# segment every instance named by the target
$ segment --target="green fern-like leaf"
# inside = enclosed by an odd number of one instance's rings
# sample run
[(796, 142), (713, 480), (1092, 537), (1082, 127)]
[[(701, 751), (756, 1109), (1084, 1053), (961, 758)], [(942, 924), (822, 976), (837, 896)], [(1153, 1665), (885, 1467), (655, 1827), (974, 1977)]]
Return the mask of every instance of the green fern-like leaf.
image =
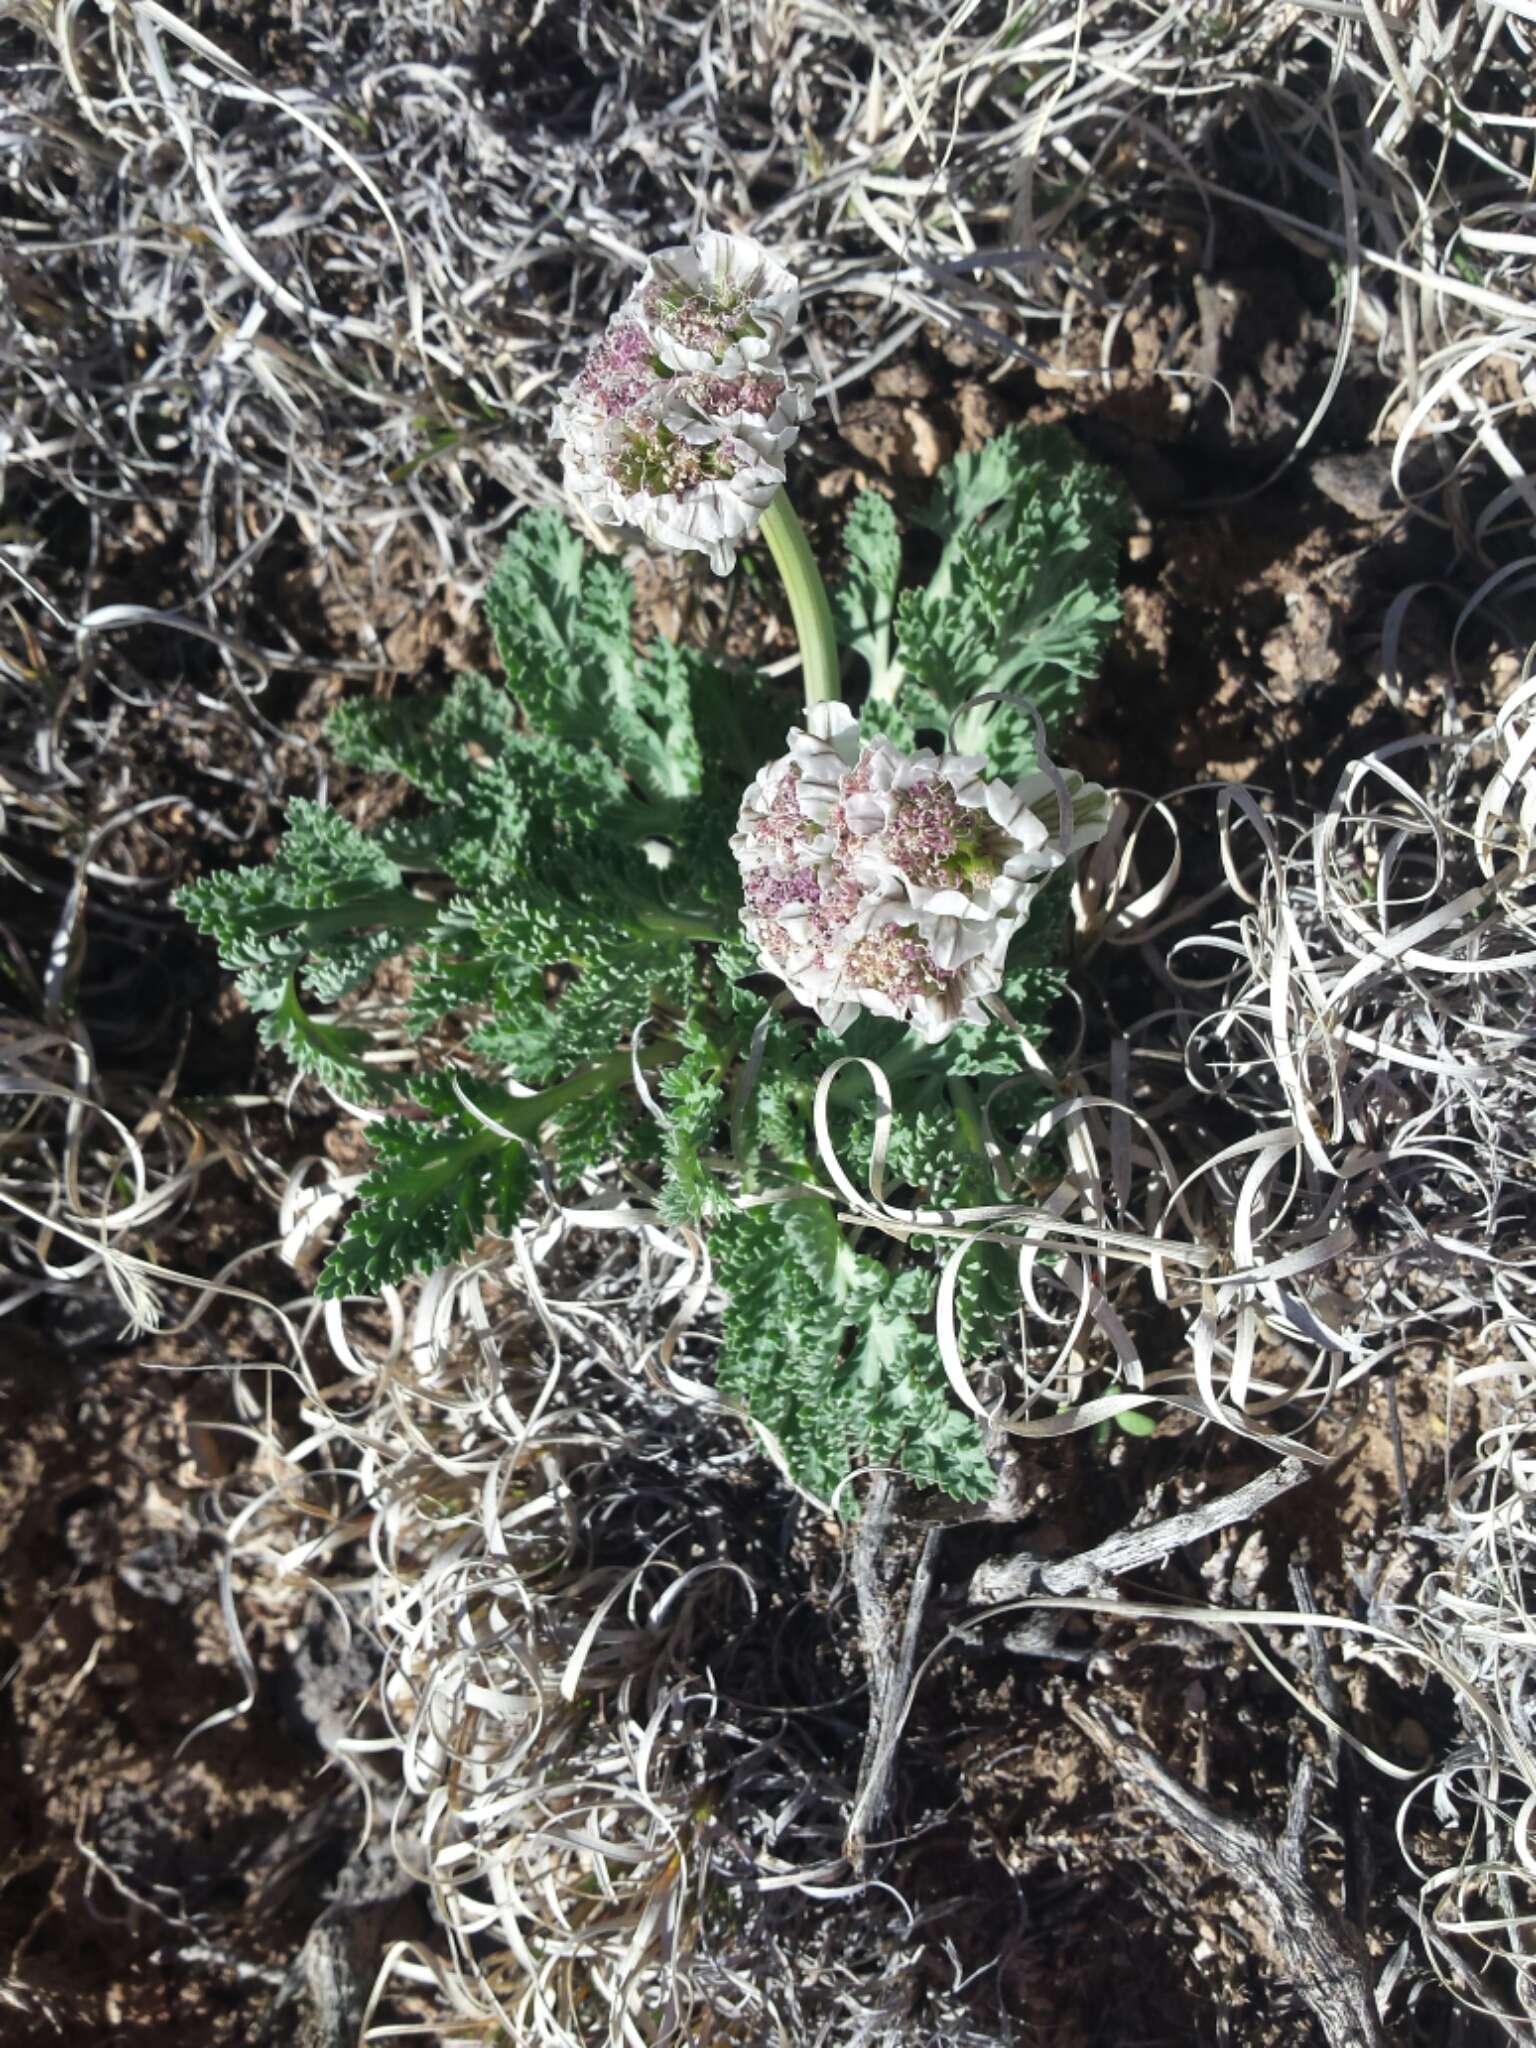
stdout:
[(1109, 472), (1082, 457), (1064, 428), (1011, 431), (947, 466), (926, 509), (915, 517), (943, 543), (938, 568), (924, 587), (903, 590), (896, 606), (896, 657), (873, 688), (864, 715), (867, 726), (910, 748), (924, 730), (946, 734), (955, 750), (983, 756), (991, 773), (1012, 781), (1030, 770), (1037, 752), (1033, 723), (1015, 707), (996, 703), (967, 708), (969, 698), (996, 690), (1028, 697), (1041, 715), (1049, 738), (1079, 702), (1083, 680), (1095, 672), (1120, 613), (1116, 574), (1119, 540), (1128, 523), (1128, 501)]
[(863, 660), (869, 671), (871, 692), (877, 701), (895, 695), (902, 671), (894, 651), (894, 632), (903, 549), (895, 514), (886, 499), (867, 490), (856, 497), (841, 536), (848, 558), (845, 577), (832, 593), (832, 604), (840, 641)]
[(664, 1072), (659, 1088), (669, 1114), (662, 1136), (663, 1181), (658, 1206), (665, 1220), (691, 1224), (728, 1212), (732, 1200), (716, 1173), (705, 1162), (703, 1154), (714, 1145), (726, 1115), (720, 1053), (707, 1034), (691, 1023), (678, 1035), (687, 1048), (681, 1060)]
[(564, 741), (601, 746), (648, 797), (667, 799), (694, 794), (700, 786), (701, 762), (693, 727), (687, 669), (664, 655), (651, 660), (635, 655), (632, 639), (632, 590), (624, 571), (591, 558), (580, 540), (554, 513), (528, 513), (515, 526), (486, 594), (486, 610), (509, 683), (535, 730)]
[(373, 1043), (369, 1032), (321, 1021), (308, 1014), (301, 1004), (294, 978), (290, 976), (277, 1007), (260, 1019), (259, 1032), (263, 1044), (283, 1050), (298, 1071), (308, 1075), (337, 1094), (355, 1101), (378, 1103), (390, 1101), (397, 1092), (396, 1084), (380, 1068), (367, 1065), (363, 1056)]
[(316, 1292), (325, 1300), (368, 1294), (470, 1256), (489, 1220), (503, 1234), (514, 1229), (534, 1186), (534, 1166), (526, 1144), (487, 1128), (462, 1112), (441, 1121), (386, 1118), (369, 1128), (376, 1162), (362, 1184), (343, 1237), (320, 1273)]
[(301, 799), (289, 807), (287, 831), (271, 863), (208, 876), (180, 892), (178, 906), (196, 928), (215, 939), (225, 964), (236, 971), (240, 990), (257, 1009), (270, 1010), (281, 1004), (292, 977), (301, 972), (321, 1001), (330, 1002), (366, 981), (383, 959), (399, 953), (436, 921), (438, 907), (405, 887), (400, 867), (378, 846), (337, 813)]
[(795, 1479), (820, 1498), (830, 1498), (850, 1469), (851, 1457), (897, 1462), (912, 1476), (961, 1498), (984, 1498), (994, 1483), (977, 1424), (949, 1397), (935, 1337), (924, 1327), (936, 1283), (930, 1270), (912, 1269), (896, 1274), (850, 1246), (829, 1202), (812, 1197), (733, 1213), (715, 1224), (710, 1243), (728, 1303), (718, 1383), (778, 1438)]

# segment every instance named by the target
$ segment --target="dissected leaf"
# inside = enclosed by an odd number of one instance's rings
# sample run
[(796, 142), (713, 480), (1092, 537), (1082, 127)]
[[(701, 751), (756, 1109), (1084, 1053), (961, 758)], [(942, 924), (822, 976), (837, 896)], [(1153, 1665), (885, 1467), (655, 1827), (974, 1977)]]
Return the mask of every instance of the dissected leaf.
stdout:
[(373, 1043), (370, 1033), (314, 1019), (302, 1007), (294, 980), (291, 976), (276, 1008), (260, 1019), (259, 1034), (264, 1045), (283, 1049), (299, 1072), (307, 1074), (337, 1094), (355, 1101), (388, 1102), (398, 1093), (395, 1082), (380, 1068), (367, 1066), (363, 1056)]
[(437, 906), (405, 888), (400, 868), (380, 847), (335, 812), (303, 799), (289, 806), (288, 829), (271, 862), (208, 876), (179, 892), (178, 906), (197, 929), (216, 939), (224, 964), (236, 972), (241, 991), (256, 1009), (269, 1010), (281, 1003), (292, 978), (300, 971), (322, 1001), (330, 1002), (366, 981), (383, 959), (399, 953), (436, 920)]
[(863, 491), (856, 497), (842, 533), (847, 559), (846, 575), (830, 594), (840, 642), (863, 659), (869, 669), (872, 696), (878, 699), (894, 695), (902, 672), (894, 653), (894, 632), (902, 558), (901, 536), (891, 505), (875, 492)]
[(692, 715), (703, 765), (703, 791), (715, 804), (728, 803), (733, 816), (742, 789), (783, 746), (785, 734), (799, 714), (794, 702), (769, 691), (760, 675), (721, 667), (698, 649), (658, 641), (649, 652), (651, 661), (674, 660), (687, 678)]
[[(469, 1257), (489, 1222), (503, 1234), (515, 1228), (534, 1185), (534, 1168), (527, 1141), (487, 1126), (453, 1101), (450, 1090), (419, 1090), (431, 1112), (421, 1120), (387, 1116), (369, 1127), (376, 1162), (362, 1183), (341, 1242), (322, 1268), (316, 1291), (324, 1300), (369, 1293)], [(486, 1114), (507, 1119), (530, 1116), (525, 1101), (478, 1089)]]
[(1121, 611), (1116, 578), (1119, 539), (1128, 522), (1128, 501), (1109, 472), (1082, 457), (1064, 428), (1012, 430), (947, 467), (920, 522), (943, 540), (939, 565), (926, 587), (903, 591), (897, 607), (896, 639), (901, 671), (894, 684), (872, 693), (865, 721), (908, 748), (922, 732), (939, 731), (956, 751), (981, 755), (991, 773), (1011, 781), (1029, 771), (1037, 752), (1033, 725), (1026, 714), (1006, 703), (966, 708), (974, 696), (1000, 690), (1031, 699), (1050, 735), (1077, 706), (1083, 680), (1095, 672)]
[(688, 672), (665, 655), (652, 660), (637, 657), (632, 642), (632, 588), (621, 568), (593, 559), (578, 538), (553, 511), (527, 513), (516, 524), (485, 594), (486, 611), (509, 684), (535, 730), (556, 739), (599, 746), (649, 797), (670, 798), (694, 794), (700, 786), (701, 762), (693, 727)]
[(898, 1463), (913, 1476), (961, 1498), (985, 1498), (994, 1482), (977, 1423), (950, 1400), (935, 1337), (924, 1327), (935, 1285), (931, 1270), (913, 1268), (894, 1275), (878, 1261), (851, 1248), (829, 1202), (810, 1197), (731, 1213), (715, 1224), (710, 1243), (727, 1303), (719, 1384), (775, 1435), (797, 1480), (819, 1498), (829, 1499), (849, 1471), (851, 1457)]
[(726, 1102), (721, 1079), (722, 1055), (707, 1033), (690, 1021), (679, 1035), (687, 1049), (682, 1059), (662, 1074), (659, 1091), (668, 1111), (662, 1138), (663, 1177), (658, 1207), (668, 1221), (694, 1223), (726, 1212), (732, 1201), (720, 1178), (706, 1165), (703, 1154), (713, 1146), (726, 1116)]
[(647, 828), (647, 813), (615, 764), (599, 749), (520, 730), (515, 703), (504, 686), (474, 674), (459, 677), (448, 693), (402, 699), (352, 700), (333, 713), (328, 735), (342, 757), (372, 771), (400, 774), (436, 806), (430, 816), (387, 820), (378, 840), (404, 866), (439, 870), (465, 889), (476, 889), (553, 864), (598, 831), (637, 841)]

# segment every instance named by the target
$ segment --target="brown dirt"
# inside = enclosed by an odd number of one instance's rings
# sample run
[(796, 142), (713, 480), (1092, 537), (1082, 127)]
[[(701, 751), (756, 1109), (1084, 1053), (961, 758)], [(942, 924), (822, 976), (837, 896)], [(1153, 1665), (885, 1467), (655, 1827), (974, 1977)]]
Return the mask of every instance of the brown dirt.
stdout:
[(216, 1545), (198, 1516), (239, 1445), (219, 1430), (228, 1417), (227, 1390), (219, 1380), (152, 1378), (134, 1357), (90, 1364), (11, 1337), (0, 1382), (0, 1618), (5, 1674), (0, 1775), (6, 1822), (0, 1862), (0, 1970), (11, 2006), (0, 2010), (0, 2036), (9, 2044), (66, 2039), (175, 2048), (249, 2041), (252, 2009), (270, 1997), (319, 1907), (357, 1819), (309, 1729), (278, 1706), (289, 1634), (303, 1619), (304, 1591), (236, 1581), (247, 1640), (263, 1679), (264, 1709), (194, 1734), (204, 1719), (238, 1708), (244, 1689), (220, 1613)]
[[(1005, 1529), (976, 1524), (945, 1540), (941, 1613), (973, 1624), (927, 1680), (909, 1727), (907, 1760), (931, 1810), (946, 1811), (950, 1888), (999, 1902), (960, 1950), (979, 1965), (1016, 1913), (1025, 1928), (1003, 1970), (1024, 2039), (1047, 2048), (1118, 2048), (1127, 2040), (1283, 2048), (1318, 2039), (1310, 2014), (1287, 1986), (1262, 1919), (1229, 1880), (1156, 1823), (1063, 1712), (1067, 1702), (1119, 1714), (1167, 1767), (1220, 1809), (1279, 1834), (1301, 1749), (1323, 1759), (1327, 1742), (1237, 1639), (1178, 1622), (1134, 1622), (1087, 1615), (1060, 1618), (1053, 1638), (1007, 1614), (976, 1627), (964, 1593), (977, 1563), (1022, 1552), (1045, 1559), (1077, 1555), (1141, 1514), (1171, 1514), (1194, 1494), (1231, 1492), (1265, 1463), (1237, 1442), (1202, 1437), (1170, 1422), (1151, 1439), (1076, 1440), (1029, 1453), (1020, 1486), (1027, 1510)], [(1437, 1375), (1410, 1369), (1398, 1379), (1398, 1431), (1410, 1493), (1401, 1496), (1385, 1386), (1375, 1386), (1337, 1463), (1257, 1519), (1182, 1551), (1164, 1567), (1119, 1585), (1122, 1597), (1183, 1605), (1294, 1606), (1291, 1569), (1303, 1567), (1322, 1611), (1355, 1615), (1387, 1552), (1387, 1539), (1428, 1502), (1445, 1452), (1444, 1386)], [(1345, 1905), (1342, 1835), (1380, 1893), (1366, 1923), (1377, 1969), (1405, 1931), (1386, 1905), (1404, 1883), (1391, 1828), (1394, 1790), (1347, 1766), (1320, 1793), (1311, 1882), (1337, 1908)], [(1411, 1770), (1458, 1739), (1449, 1700), (1410, 1667), (1395, 1675), (1334, 1644), (1328, 1651), (1355, 1735)], [(1394, 2043), (1444, 2040), (1450, 2009), (1429, 2003)], [(1285, 1635), (1266, 1644), (1305, 1689), (1312, 1681), (1306, 1655)], [(1456, 1408), (1457, 1443), (1475, 1418), (1466, 1398)], [(1472, 2026), (1461, 2039), (1492, 2039)]]

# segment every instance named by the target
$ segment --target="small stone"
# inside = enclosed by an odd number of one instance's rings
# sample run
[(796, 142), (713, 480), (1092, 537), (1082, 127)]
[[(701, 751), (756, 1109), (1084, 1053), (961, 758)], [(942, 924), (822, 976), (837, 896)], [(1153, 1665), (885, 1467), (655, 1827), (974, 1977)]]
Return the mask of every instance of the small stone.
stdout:
[(1306, 695), (1313, 689), (1336, 678), (1343, 663), (1333, 644), (1335, 616), (1330, 604), (1315, 591), (1301, 590), (1286, 593), (1287, 622), (1264, 641), (1261, 653), (1267, 668), (1271, 693), (1277, 702), (1288, 703)]
[(912, 432), (908, 416), (898, 401), (886, 398), (874, 398), (856, 403), (845, 410), (842, 426), (842, 437), (858, 454), (887, 474), (904, 469), (912, 454)]
[(908, 474), (926, 479), (934, 476), (954, 452), (953, 437), (939, 427), (928, 413), (918, 406), (908, 406), (903, 415), (910, 434), (911, 448), (904, 466)]
[(850, 494), (857, 486), (857, 472), (849, 466), (843, 465), (825, 472), (816, 477), (814, 487), (818, 497), (833, 502), (838, 502)]
[(883, 367), (874, 372), (871, 381), (874, 392), (879, 396), (911, 401), (931, 399), (936, 389), (936, 382), (932, 373), (919, 363), (906, 362)]
[(1416, 1759), (1427, 1759), (1431, 1752), (1431, 1744), (1427, 1731), (1417, 1719), (1406, 1716), (1398, 1721), (1393, 1732), (1395, 1743), (1402, 1752)]
[(1385, 450), (1371, 449), (1357, 452), (1322, 456), (1311, 464), (1309, 473), (1316, 488), (1357, 519), (1372, 520), (1391, 516), (1402, 508), (1392, 477), (1392, 457)]
[(1251, 1607), (1263, 1604), (1260, 1593), (1261, 1582), (1269, 1567), (1270, 1558), (1263, 1532), (1255, 1531), (1242, 1542), (1238, 1551), (1230, 1583), (1233, 1601), (1240, 1606)]
[(1012, 411), (1007, 401), (995, 387), (980, 381), (966, 381), (959, 386), (954, 397), (960, 425), (962, 446), (968, 452), (973, 452), (1005, 429), (1012, 419)]
[(988, 346), (977, 337), (988, 329), (1005, 336), (1008, 325), (1008, 314), (988, 308), (980, 314), (967, 330), (951, 329), (937, 322), (924, 329), (924, 338), (930, 347), (937, 348), (946, 362), (957, 369), (972, 370), (993, 365), (1001, 351), (1001, 346)]

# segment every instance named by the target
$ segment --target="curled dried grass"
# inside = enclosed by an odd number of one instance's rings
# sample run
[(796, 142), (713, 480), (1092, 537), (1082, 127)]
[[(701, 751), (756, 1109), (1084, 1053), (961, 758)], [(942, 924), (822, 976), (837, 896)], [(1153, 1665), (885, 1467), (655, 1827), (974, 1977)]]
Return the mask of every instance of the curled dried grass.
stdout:
[[(962, 1211), (909, 1210), (884, 1199), (883, 1172), (892, 1096), (875, 1062), (866, 1062), (878, 1107), (870, 1162), (859, 1178), (836, 1156), (825, 1116), (817, 1122), (825, 1185), (850, 1221), (951, 1244), (939, 1301), (940, 1340), (957, 1395), (996, 1429), (1023, 1437), (1059, 1436), (1147, 1406), (1169, 1406), (1307, 1460), (1327, 1459), (1308, 1438), (1347, 1409), (1370, 1375), (1416, 1343), (1529, 1318), (1536, 1261), (1528, 1135), (1536, 1092), (1529, 1023), (1536, 944), (1536, 682), (1516, 689), (1487, 730), (1403, 739), (1349, 765), (1329, 806), (1310, 821), (1279, 816), (1251, 789), (1226, 785), (1148, 804), (1122, 798), (1111, 833), (1092, 853), (1078, 892), (1088, 944), (1137, 950), (1165, 1002), (1119, 1027), (1090, 992), (1083, 1011), (1097, 1026), (1047, 1108), (1013, 1135), (1007, 1082), (984, 1103), (984, 1128), (1001, 1188), (1042, 1194)], [(1018, 1345), (1004, 1361), (964, 1360), (954, 1317), (955, 1279), (979, 1244), (1002, 1245), (1015, 1256), (1021, 1299)], [(1190, 906), (1174, 893), (1208, 831), (1220, 857), (1220, 879)], [(1022, 1081), (1038, 1088), (1041, 1062), (1021, 1042)], [(1166, 1311), (1186, 1333), (1167, 1363)]]
[(974, 1995), (956, 1962), (951, 1989), (919, 1989), (946, 1951), (889, 1883), (854, 1883), (842, 1847), (853, 1791), (833, 1732), (846, 1708), (847, 1676), (824, 1632), (800, 1617), (804, 1588), (784, 1563), (793, 1506), (730, 1416), (676, 1394), (691, 1353), (713, 1343), (708, 1317), (683, 1338), (670, 1381), (658, 1362), (687, 1268), (676, 1244), (651, 1232), (639, 1260), (620, 1237), (595, 1253), (577, 1221), (528, 1223), (506, 1269), (437, 1275), (409, 1309), (390, 1296), (381, 1318), (357, 1304), (309, 1327), (308, 1431), (273, 1482), (229, 1522), (231, 1547), (284, 1569), (351, 1581), (354, 1614), (385, 1652), (377, 1703), (385, 1731), (341, 1738), (336, 1748), (376, 1797), (380, 1749), (398, 1754), (403, 1782), (392, 1823), (400, 1856), (430, 1889), (447, 1946), (394, 1951), (377, 1988), (367, 2037), (569, 2044), (759, 2040), (776, 2025), (787, 2040), (996, 2043), (973, 2019)]
[[(1530, 285), (1536, 243), (1525, 161), (1533, 26), (1519, 10), (1460, 5), (1406, 17), (1318, 3), (1208, 11), (1107, 0), (890, 7), (687, 4), (640, 18), (604, 0), (534, 10), (503, 30), (412, 0), (299, 9), (248, 62), (153, 0), (104, 12), (68, 5), (11, 28), (15, 108), (0, 132), (0, 156), (17, 197), (11, 297), (0, 342), (4, 469), (111, 522), (152, 501), (187, 541), (186, 618), (258, 646), (260, 557), (295, 531), (348, 589), (368, 580), (378, 618), (401, 535), (412, 535), (418, 600), (434, 582), (479, 587), (511, 510), (555, 496), (544, 462), (552, 394), (588, 346), (643, 253), (712, 219), (757, 227), (807, 279), (812, 360), (831, 400), (931, 321), (969, 337), (993, 358), (1062, 367), (1092, 390), (1109, 376), (1122, 325), (1182, 264), (1170, 234), (1209, 264), (1218, 209), (1244, 212), (1337, 271), (1340, 293), (1335, 370), (1287, 460), (1313, 440), (1355, 348), (1373, 349), (1394, 385), (1376, 428), (1412, 505), (1496, 566), (1529, 551), (1533, 506), (1519, 424), (1536, 376)], [(1105, 293), (1104, 247), (1127, 236), (1144, 260), (1117, 298)], [(1189, 393), (1210, 376), (1174, 350), (1158, 372)], [(1426, 482), (1407, 459), (1425, 445), (1444, 455)], [(1492, 487), (1468, 497), (1474, 468)]]
[(1527, 2038), (1536, 2018), (1536, 1973), (1528, 1939), (1536, 1872), (1530, 1822), (1536, 1811), (1536, 1743), (1531, 1700), (1532, 1643), (1529, 1512), (1536, 1430), (1532, 1378), (1536, 1368), (1536, 1320), (1511, 1314), (1456, 1379), (1477, 1392), (1482, 1418), (1473, 1455), (1449, 1476), (1443, 1510), (1417, 1537), (1431, 1546), (1434, 1563), (1418, 1583), (1407, 1615), (1417, 1637), (1482, 1711), (1463, 1714), (1465, 1742), (1413, 1787), (1399, 1814), (1399, 1838), (1418, 1887), (1417, 1912), (1425, 1952), (1440, 1979), (1460, 2000), (1519, 2040)]

